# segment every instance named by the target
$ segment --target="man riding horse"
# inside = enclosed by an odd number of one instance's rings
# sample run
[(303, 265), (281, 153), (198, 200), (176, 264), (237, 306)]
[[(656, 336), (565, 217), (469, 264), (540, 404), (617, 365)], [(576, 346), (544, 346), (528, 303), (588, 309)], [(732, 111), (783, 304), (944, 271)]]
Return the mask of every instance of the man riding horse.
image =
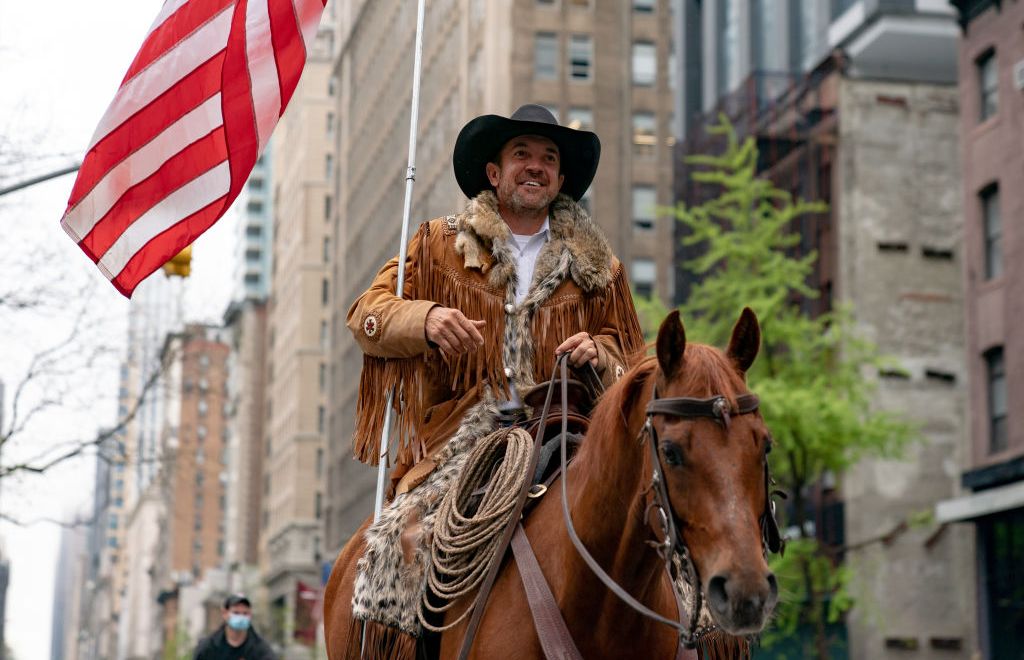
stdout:
[(520, 393), (548, 376), (556, 354), (568, 352), (572, 366), (593, 365), (604, 383), (614, 382), (644, 343), (622, 263), (613, 255), (605, 237), (578, 202), (592, 182), (598, 166), (601, 145), (595, 133), (559, 126), (551, 113), (539, 105), (524, 105), (508, 118), (488, 114), (471, 120), (457, 136), (453, 158), (456, 180), (470, 201), (464, 213), (423, 223), (409, 244), (403, 297), (395, 296), (399, 259), (390, 259), (348, 312), (348, 325), (365, 354), (359, 389), (354, 453), (362, 462), (377, 463), (388, 390), (398, 387), (403, 438), (392, 475), (391, 494), (409, 492), (434, 470), (438, 453), (467, 420), (474, 420), (478, 437), (525, 418)]
[[(350, 310), (348, 324), (366, 354), (360, 385), (355, 454), (367, 463), (377, 461), (388, 390), (395, 386), (404, 429), (392, 483), (392, 500), (372, 526), (368, 521), (340, 552), (323, 595), (326, 645), (330, 658), (500, 657), (549, 658), (696, 657), (684, 647), (697, 645), (708, 658), (749, 657), (746, 637), (762, 630), (776, 602), (778, 589), (765, 557), (780, 549), (766, 457), (772, 443), (745, 375), (758, 351), (761, 331), (751, 309), (741, 313), (726, 352), (688, 342), (677, 312), (669, 315), (658, 332), (657, 355), (634, 364), (645, 346), (623, 267), (578, 202), (594, 178), (601, 146), (595, 134), (559, 126), (544, 107), (525, 105), (508, 118), (486, 114), (462, 129), (453, 152), (456, 179), (471, 201), (464, 213), (423, 223), (410, 243), (403, 297), (394, 295), (399, 261), (391, 260)], [(486, 547), (476, 531), (438, 553), (438, 538), (450, 540), (444, 520), (467, 520), (460, 511), (444, 518), (451, 494), (484, 492), (482, 503), (501, 499), (502, 489), (479, 488), (473, 474), (498, 480), (497, 464), (481, 469), (467, 457), (522, 430), (505, 428), (525, 421), (524, 402), (534, 401), (530, 387), (545, 379), (557, 354), (587, 372), (590, 365), (610, 388), (600, 399), (574, 463), (566, 465), (568, 433), (559, 433), (560, 472), (547, 478), (561, 490), (560, 497), (542, 497), (547, 485), (536, 491), (529, 516), (519, 516), (532, 481), (522, 481), (514, 508), (491, 560), (474, 557), (452, 566), (464, 548)], [(568, 429), (569, 386), (562, 361), (561, 428)], [(433, 603), (427, 582), (453, 594), (443, 604)], [(502, 561), (510, 537), (514, 558)]]

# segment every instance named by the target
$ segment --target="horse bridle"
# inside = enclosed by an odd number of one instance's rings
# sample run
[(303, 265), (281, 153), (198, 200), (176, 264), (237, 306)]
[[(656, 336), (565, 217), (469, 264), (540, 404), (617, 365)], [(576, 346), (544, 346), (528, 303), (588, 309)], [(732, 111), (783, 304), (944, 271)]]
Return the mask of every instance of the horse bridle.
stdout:
[[(647, 441), (651, 453), (653, 498), (645, 510), (646, 523), (651, 526), (649, 513), (655, 510), (660, 528), (653, 531), (662, 535), (661, 541), (648, 541), (663, 560), (670, 575), (675, 575), (674, 558), (679, 560), (684, 577), (692, 588), (689, 625), (685, 626), (653, 611), (638, 601), (610, 577), (588, 551), (575, 530), (568, 506), (567, 487), (567, 417), (563, 406), (561, 444), (561, 487), (563, 514), (568, 534), (581, 557), (596, 576), (618, 597), (640, 614), (674, 628), (679, 634), (680, 642), (687, 648), (694, 648), (702, 636), (714, 627), (698, 628), (702, 597), (702, 591), (697, 571), (689, 551), (675, 524), (676, 518), (669, 499), (663, 469), (658, 454), (657, 433), (652, 422), (654, 414), (683, 418), (708, 417), (719, 421), (728, 429), (732, 416), (755, 413), (760, 406), (757, 395), (746, 394), (736, 397), (736, 410), (731, 412), (728, 400), (723, 395), (702, 399), (684, 397), (658, 398), (656, 385), (645, 411), (646, 420), (640, 434), (640, 442)], [(775, 507), (771, 496), (780, 492), (770, 492), (771, 477), (765, 459), (765, 507), (760, 520), (764, 554), (782, 551), (783, 544), (775, 518)], [(557, 357), (555, 369), (561, 371), (562, 397), (567, 397), (568, 353)]]

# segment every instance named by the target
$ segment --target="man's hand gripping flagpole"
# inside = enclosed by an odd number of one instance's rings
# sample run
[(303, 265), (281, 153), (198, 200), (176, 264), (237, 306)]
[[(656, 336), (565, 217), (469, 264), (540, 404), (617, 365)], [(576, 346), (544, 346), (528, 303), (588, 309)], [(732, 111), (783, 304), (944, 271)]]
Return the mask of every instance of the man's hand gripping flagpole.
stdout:
[[(398, 265), (396, 295), (402, 298), (404, 286), (405, 268), (407, 254), (408, 232), (411, 210), (413, 186), (415, 181), (416, 138), (418, 125), (418, 108), (419, 104), (422, 50), (422, 37), (424, 26), (425, 0), (419, 0), (418, 5), (415, 47), (408, 158), (404, 207)], [(386, 415), (379, 447), (378, 468), (374, 513), (374, 522), (378, 520), (382, 511), (387, 470), (389, 460), (394, 396), (395, 392), (393, 388), (387, 395)]]

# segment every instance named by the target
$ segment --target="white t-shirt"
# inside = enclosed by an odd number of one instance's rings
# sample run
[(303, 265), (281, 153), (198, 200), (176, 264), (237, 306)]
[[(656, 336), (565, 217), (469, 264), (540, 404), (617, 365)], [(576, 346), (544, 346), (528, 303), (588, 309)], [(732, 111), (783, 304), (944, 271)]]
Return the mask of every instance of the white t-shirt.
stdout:
[(512, 234), (512, 247), (517, 253), (517, 275), (516, 304), (521, 304), (527, 295), (533, 276), (537, 259), (541, 250), (548, 239), (549, 231), (549, 222), (546, 217), (543, 224), (537, 233), (530, 235), (522, 235)]

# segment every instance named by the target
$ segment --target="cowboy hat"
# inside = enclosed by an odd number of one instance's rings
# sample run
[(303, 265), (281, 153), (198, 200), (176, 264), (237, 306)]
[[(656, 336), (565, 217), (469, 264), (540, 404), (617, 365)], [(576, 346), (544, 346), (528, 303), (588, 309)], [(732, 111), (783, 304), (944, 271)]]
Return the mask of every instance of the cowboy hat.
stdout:
[(482, 191), (493, 189), (487, 177), (485, 167), (511, 138), (523, 135), (537, 135), (553, 140), (560, 152), (561, 172), (565, 177), (561, 192), (578, 201), (588, 189), (595, 175), (600, 155), (600, 142), (596, 133), (560, 126), (551, 112), (542, 106), (528, 104), (520, 107), (508, 118), (491, 114), (477, 117), (466, 124), (460, 132), (455, 143), (453, 162), (456, 179), (463, 192), (471, 199)]

